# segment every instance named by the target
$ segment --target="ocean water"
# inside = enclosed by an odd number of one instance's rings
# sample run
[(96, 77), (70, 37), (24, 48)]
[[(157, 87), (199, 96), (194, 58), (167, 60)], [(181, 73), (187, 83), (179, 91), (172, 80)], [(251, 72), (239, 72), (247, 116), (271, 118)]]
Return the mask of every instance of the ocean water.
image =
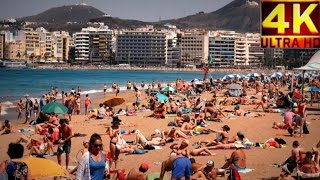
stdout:
[[(189, 81), (196, 78), (200, 79), (204, 78), (202, 72), (184, 72), (162, 71), (143, 71), (109, 70), (67, 70), (39, 69), (10, 69), (2, 68), (0, 71), (0, 100), (3, 107), (11, 108), (15, 107), (17, 100), (27, 94), (28, 94), (32, 97), (38, 97), (50, 91), (52, 87), (58, 87), (59, 92), (63, 91), (68, 92), (73, 88), (76, 90), (79, 85), (83, 94), (93, 94), (91, 96), (102, 91), (104, 83), (110, 88), (113, 82), (119, 84), (121, 90), (125, 90), (127, 81), (133, 81), (137, 83), (139, 88), (142, 81), (143, 81), (147, 84), (153, 81), (158, 82), (160, 79), (164, 84), (167, 82), (174, 82), (177, 78)], [(222, 78), (226, 73), (211, 73), (210, 75), (214, 78)], [(2, 114), (6, 113), (3, 109)]]

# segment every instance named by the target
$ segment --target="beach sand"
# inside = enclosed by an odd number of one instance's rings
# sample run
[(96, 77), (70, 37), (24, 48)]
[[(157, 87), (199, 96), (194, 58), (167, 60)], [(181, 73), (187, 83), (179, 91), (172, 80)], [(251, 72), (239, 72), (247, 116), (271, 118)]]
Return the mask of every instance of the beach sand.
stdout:
[[(307, 121), (311, 123), (309, 127), (310, 134), (306, 135), (302, 138), (298, 138), (281, 136), (287, 143), (286, 147), (278, 149), (272, 148), (265, 149), (254, 147), (246, 150), (247, 160), (247, 168), (255, 169), (251, 172), (246, 174), (241, 174), (242, 179), (268, 179), (276, 177), (280, 174), (281, 169), (270, 166), (274, 163), (282, 164), (290, 154), (293, 140), (298, 140), (303, 148), (310, 150), (319, 141), (320, 133), (319, 129), (320, 125), (320, 120), (311, 120), (320, 116), (318, 115), (307, 115)], [(283, 118), (280, 113), (268, 114), (264, 112), (265, 116), (255, 118), (241, 117), (234, 117), (224, 120), (220, 123), (216, 122), (209, 122), (209, 128), (214, 129), (219, 129), (226, 124), (231, 127), (230, 136), (235, 136), (237, 131), (242, 131), (251, 142), (263, 142), (270, 138), (275, 138), (277, 134), (286, 134), (287, 131), (272, 129), (272, 122), (281, 122)], [(70, 124), (73, 128), (74, 132), (80, 132), (88, 135), (85, 137), (76, 137), (72, 139), (72, 146), (70, 158), (70, 165), (76, 165), (74, 158), (79, 149), (82, 148), (82, 140), (89, 140), (92, 133), (98, 133), (103, 134), (106, 128), (110, 123), (112, 119), (96, 120), (85, 121), (86, 115), (74, 115)], [(168, 158), (170, 151), (169, 145), (165, 145), (163, 149), (150, 151), (142, 155), (128, 155), (120, 154), (119, 169), (125, 169), (127, 173), (132, 167), (137, 167), (143, 162), (149, 163), (151, 167), (147, 173), (160, 172), (161, 167), (159, 163)], [(147, 137), (154, 133), (154, 129), (167, 130), (171, 128), (167, 126), (168, 122), (173, 120), (174, 117), (163, 119), (159, 119), (148, 117), (152, 112), (138, 113), (138, 116), (118, 116), (123, 122), (125, 127), (119, 127), (130, 131), (138, 129)], [(14, 133), (0, 136), (0, 161), (8, 159), (6, 152), (9, 143), (14, 141), (23, 134), (16, 132), (19, 128), (27, 126), (20, 124), (23, 122), (14, 123), (16, 127)], [(215, 167), (221, 167), (224, 163), (225, 156), (229, 157), (234, 150), (213, 150), (213, 152), (218, 154), (215, 156), (201, 156), (195, 157), (196, 161), (200, 163), (205, 163), (209, 160), (215, 161)], [(134, 91), (120, 92), (120, 96), (124, 98), (126, 102), (118, 107), (116, 107), (116, 111), (120, 108), (125, 108), (126, 105), (130, 104), (135, 100), (134, 95)], [(195, 136), (189, 139), (191, 149), (193, 143), (201, 139), (211, 139), (215, 138), (215, 134), (201, 135)], [(93, 107), (95, 107), (111, 94), (106, 95), (108, 96), (93, 99)], [(103, 138), (104, 149), (109, 151), (109, 138), (104, 135)], [(135, 135), (127, 135), (123, 136), (127, 140), (134, 140)], [(202, 98), (210, 99), (211, 95), (208, 93), (203, 93)], [(307, 114), (314, 113), (319, 113), (319, 109), (313, 109), (313, 111), (307, 111)], [(244, 109), (252, 109), (254, 105), (240, 106)], [(46, 158), (57, 162), (56, 156)], [(143, 103), (147, 101), (147, 96), (143, 93)], [(63, 155), (62, 160), (62, 165), (65, 165), (65, 158)], [(25, 149), (25, 156), (30, 152)], [(313, 108), (318, 107), (318, 104), (314, 104)], [(171, 173), (166, 173), (169, 178)]]

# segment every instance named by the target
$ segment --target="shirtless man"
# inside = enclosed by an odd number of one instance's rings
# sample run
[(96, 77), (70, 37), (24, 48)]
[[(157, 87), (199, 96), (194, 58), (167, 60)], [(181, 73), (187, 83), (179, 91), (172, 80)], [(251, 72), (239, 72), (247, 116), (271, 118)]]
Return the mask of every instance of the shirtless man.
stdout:
[(191, 103), (188, 101), (190, 100), (188, 100), (185, 98), (184, 98), (182, 103), (184, 108), (188, 109), (191, 108)]
[(61, 156), (64, 151), (66, 154), (66, 169), (68, 169), (69, 161), (69, 156), (71, 148), (71, 139), (73, 136), (74, 135), (71, 127), (67, 124), (66, 119), (60, 119), (59, 124), (60, 124), (59, 131), (59, 138), (62, 139), (58, 142), (60, 143), (58, 147), (57, 153), (57, 157), (59, 165), (61, 165)]
[(230, 127), (228, 125), (224, 125), (222, 128), (222, 132), (221, 130), (216, 131), (218, 130), (210, 130), (213, 132), (218, 133), (217, 137), (216, 139), (212, 141), (208, 141), (206, 140), (200, 141), (200, 144), (205, 142), (206, 146), (210, 146), (220, 144), (227, 144), (229, 141), (229, 134), (228, 132), (230, 131)]
[(22, 111), (24, 107), (23, 104), (22, 100), (21, 98), (17, 104), (17, 110), (16, 111), (18, 112), (18, 116), (17, 120), (23, 119), (22, 118)]
[(256, 110), (261, 106), (264, 112), (271, 113), (277, 113), (278, 111), (269, 107), (269, 104), (267, 100), (267, 96), (263, 96), (262, 99), (262, 101), (256, 104), (259, 104), (253, 109)]
[[(191, 164), (190, 160), (187, 158), (181, 155), (175, 155), (177, 156), (172, 156), (168, 159), (162, 162), (161, 170), (159, 180), (163, 180), (163, 178), (165, 174), (166, 171), (171, 171), (172, 169), (172, 175), (171, 180), (180, 180), (184, 178), (186, 180), (190, 180), (191, 175), (192, 171)], [(183, 177), (175, 177), (176, 173), (178, 173), (177, 169), (178, 170), (181, 170), (179, 171), (181, 175), (181, 171), (184, 175)], [(180, 160), (185, 162), (184, 165), (182, 161), (180, 164), (180, 161), (176, 161), (177, 159), (181, 159)], [(190, 162), (190, 164), (188, 163)]]
[(136, 95), (136, 105), (138, 108), (139, 110), (139, 106), (140, 104), (142, 99), (141, 98), (141, 92), (136, 88), (135, 92), (136, 91), (135, 97)]
[(142, 163), (139, 168), (132, 168), (129, 172), (126, 178), (126, 180), (146, 180), (146, 174), (145, 174), (148, 170), (149, 169), (149, 165), (145, 163)]

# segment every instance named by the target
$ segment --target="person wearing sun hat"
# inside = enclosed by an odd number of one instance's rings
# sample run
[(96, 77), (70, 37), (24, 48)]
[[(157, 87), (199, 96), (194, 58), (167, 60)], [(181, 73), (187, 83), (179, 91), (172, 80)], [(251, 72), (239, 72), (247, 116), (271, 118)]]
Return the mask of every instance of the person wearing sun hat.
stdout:
[(148, 170), (150, 168), (149, 164), (145, 163), (142, 163), (139, 168), (132, 168), (129, 172), (126, 178), (126, 180), (143, 180), (147, 179), (145, 174)]

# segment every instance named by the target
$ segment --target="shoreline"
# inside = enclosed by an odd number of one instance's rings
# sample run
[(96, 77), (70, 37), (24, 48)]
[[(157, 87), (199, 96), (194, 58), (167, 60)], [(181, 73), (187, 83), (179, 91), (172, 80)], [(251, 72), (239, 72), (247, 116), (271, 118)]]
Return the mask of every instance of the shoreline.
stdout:
[[(42, 66), (30, 67), (30, 69), (41, 69), (68, 70), (80, 70), (78, 69), (85, 70), (112, 70), (125, 71), (123, 70), (132, 71), (159, 71), (180, 72), (203, 72), (203, 69), (195, 68), (197, 69), (185, 68), (179, 68), (159, 67), (120, 67), (100, 66), (92, 65), (88, 66), (72, 65), (74, 66), (68, 65), (64, 65), (60, 66), (54, 65), (40, 65)], [(243, 68), (245, 69), (237, 68), (224, 67), (222, 68), (211, 68), (210, 67), (209, 72), (231, 72), (235, 73), (244, 72), (248, 73), (253, 72), (281, 72), (276, 70), (271, 69), (259, 68)], [(290, 70), (285, 70), (285, 71), (289, 71)]]

